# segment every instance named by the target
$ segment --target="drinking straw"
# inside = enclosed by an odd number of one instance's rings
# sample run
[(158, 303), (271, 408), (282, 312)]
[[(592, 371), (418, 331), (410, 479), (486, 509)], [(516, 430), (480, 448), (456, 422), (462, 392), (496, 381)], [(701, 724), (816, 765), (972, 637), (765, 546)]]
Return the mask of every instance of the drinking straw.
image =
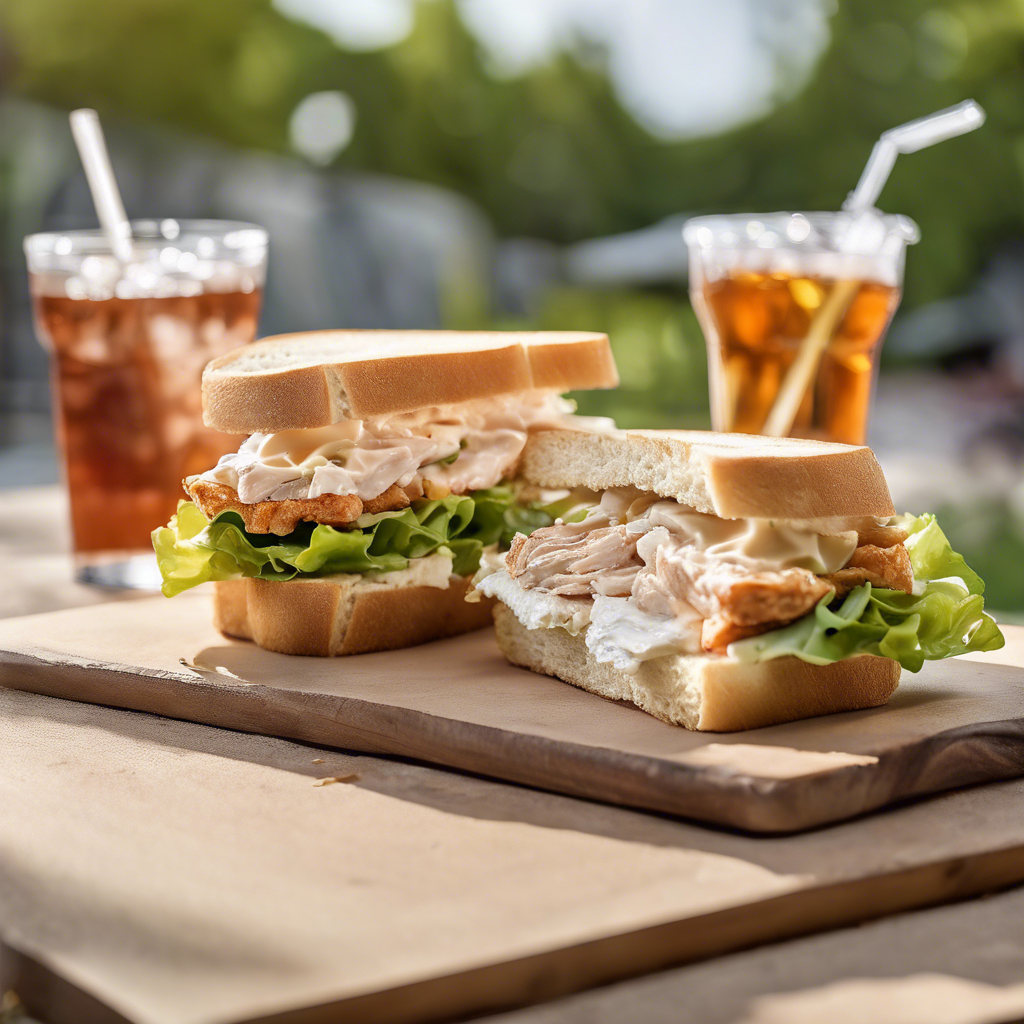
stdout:
[(112, 251), (122, 263), (132, 260), (132, 232), (114, 174), (97, 112), (88, 108), (72, 111), (69, 118), (72, 132), (83, 166), (100, 224), (110, 243)]
[(967, 100), (960, 104), (888, 130), (882, 134), (873, 149), (856, 187), (849, 195), (843, 205), (844, 210), (857, 212), (874, 206), (894, 165), (897, 156), (902, 153), (911, 153), (976, 129), (985, 122), (985, 112), (974, 100)]
[(815, 378), (820, 361), (836, 328), (846, 313), (861, 284), (860, 280), (840, 280), (835, 283), (811, 324), (798, 352), (787, 372), (779, 392), (764, 424), (763, 433), (768, 436), (787, 437), (790, 432), (811, 381)]
[[(968, 100), (960, 104), (888, 130), (882, 134), (873, 149), (856, 187), (843, 204), (843, 210), (855, 215), (846, 232), (856, 232), (859, 228), (857, 215), (869, 213), (878, 199), (899, 153), (911, 153), (978, 128), (985, 122), (984, 110), (974, 101)], [(862, 282), (858, 280), (837, 280), (819, 309), (784, 380), (764, 425), (763, 433), (770, 436), (788, 436), (806, 392), (817, 373), (819, 364), (835, 330), (848, 310)]]

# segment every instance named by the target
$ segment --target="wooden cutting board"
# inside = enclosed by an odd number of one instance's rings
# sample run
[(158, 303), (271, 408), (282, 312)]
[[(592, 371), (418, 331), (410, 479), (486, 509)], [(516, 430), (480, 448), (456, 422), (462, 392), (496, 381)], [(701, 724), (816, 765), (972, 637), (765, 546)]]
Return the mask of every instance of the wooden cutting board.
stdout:
[[(395, 760), (363, 756), (0, 688), (0, 992), (13, 988), (37, 1018), (51, 1024), (416, 1024), (541, 1000), (683, 961), (701, 960), (757, 944), (997, 889), (1024, 879), (1024, 780), (944, 795), (897, 811), (770, 841)], [(676, 1020), (703, 1019), (683, 995)], [(963, 941), (986, 950), (992, 935), (967, 931)], [(643, 996), (618, 1021), (644, 1020)]]
[(0, 622), (0, 685), (370, 753), (401, 755), (566, 793), (759, 832), (790, 832), (852, 817), (917, 795), (1024, 774), (1024, 628), (1009, 628), (1007, 648), (992, 654), (928, 665), (917, 677), (907, 673), (890, 706), (732, 734), (699, 734), (665, 724), (628, 705), (610, 702), (552, 679), (506, 665), (488, 631), (400, 651), (335, 659), (295, 658), (225, 639), (210, 626), (207, 598), (200, 594), (75, 609)]

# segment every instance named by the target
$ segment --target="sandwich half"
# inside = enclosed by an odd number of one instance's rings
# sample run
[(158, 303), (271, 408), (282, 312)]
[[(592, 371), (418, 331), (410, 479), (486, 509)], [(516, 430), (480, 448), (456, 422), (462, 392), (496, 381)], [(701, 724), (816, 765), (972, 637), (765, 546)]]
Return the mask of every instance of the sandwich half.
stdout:
[(606, 432), (598, 435), (554, 430), (532, 438), (523, 455), (521, 474), (537, 487), (575, 489), (576, 504), (558, 522), (515, 538), (507, 554), (486, 557), (475, 581), (478, 593), (500, 601), (494, 612), (498, 642), (508, 661), (612, 699), (628, 701), (666, 722), (700, 730), (731, 731), (885, 704), (898, 685), (901, 667), (917, 672), (925, 660), (1002, 647), (1002, 634), (983, 608), (983, 583), (951, 548), (932, 516), (895, 516), (886, 482), (871, 449), (812, 441), (681, 431)]
[(283, 336), (242, 347), (210, 363), (203, 375), (204, 423), (218, 430), (248, 435), (238, 451), (183, 482), (188, 495), (169, 524), (152, 534), (167, 597), (206, 582), (215, 583), (215, 624), (223, 632), (287, 654), (340, 655), (403, 647), (489, 625), (490, 607), (464, 601), (482, 555), (555, 520), (564, 508), (516, 481), (518, 466), (527, 439), (540, 429), (609, 430), (612, 422), (576, 416), (563, 391), (616, 386), (617, 375), (606, 336), (600, 334), (385, 331), (328, 331)]

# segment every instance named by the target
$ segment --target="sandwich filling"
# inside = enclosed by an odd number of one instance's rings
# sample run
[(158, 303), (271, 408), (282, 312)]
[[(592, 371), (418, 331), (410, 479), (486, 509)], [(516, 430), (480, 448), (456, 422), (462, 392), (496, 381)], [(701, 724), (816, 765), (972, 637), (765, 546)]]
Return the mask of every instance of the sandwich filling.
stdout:
[(273, 434), (252, 434), (236, 453), (227, 455), (198, 479), (234, 489), (242, 503), (309, 499), (327, 495), (353, 495), (365, 502), (382, 495), (395, 486), (414, 496), (442, 497), (491, 487), (512, 474), (531, 432), (542, 429), (610, 429), (611, 421), (573, 416), (575, 405), (553, 392), (537, 391), (372, 419), (343, 421), (323, 428), (287, 430)]
[[(909, 614), (908, 607), (925, 599), (926, 580), (915, 578), (914, 549), (929, 530), (926, 548), (945, 548), (922, 572), (927, 577), (938, 571), (959, 581), (959, 590), (942, 592), (969, 621), (956, 642), (993, 642), (999, 635), (994, 623), (981, 613), (981, 597), (974, 601), (974, 575), (951, 550), (933, 521), (863, 517), (810, 520), (722, 519), (629, 487), (604, 491), (599, 501), (574, 522), (563, 521), (514, 539), (503, 561), (488, 560), (477, 574), (477, 589), (504, 602), (528, 629), (560, 627), (583, 635), (594, 659), (633, 674), (645, 660), (672, 654), (726, 654), (756, 660), (784, 653), (828, 661), (835, 657), (774, 642), (797, 622), (833, 649), (841, 627), (820, 623), (839, 609), (861, 612), (879, 613), (879, 601), (895, 602), (902, 623), (913, 613), (920, 627), (922, 607)], [(939, 591), (931, 586), (928, 609), (936, 610)], [(917, 644), (914, 656), (897, 659), (911, 667), (921, 649)]]
[(406, 572), (424, 558), (439, 554), (451, 560), (451, 576), (468, 577), (476, 571), (484, 550), (506, 550), (514, 537), (553, 523), (568, 506), (510, 481), (531, 432), (559, 427), (591, 431), (613, 429), (611, 420), (573, 416), (574, 404), (552, 392), (534, 391), (371, 420), (347, 421), (323, 428), (253, 435), (211, 470), (184, 482), (192, 502), (182, 502), (169, 525), (154, 532), (153, 541), (168, 597), (206, 581), (255, 577), (274, 580), (353, 573), (376, 574)]

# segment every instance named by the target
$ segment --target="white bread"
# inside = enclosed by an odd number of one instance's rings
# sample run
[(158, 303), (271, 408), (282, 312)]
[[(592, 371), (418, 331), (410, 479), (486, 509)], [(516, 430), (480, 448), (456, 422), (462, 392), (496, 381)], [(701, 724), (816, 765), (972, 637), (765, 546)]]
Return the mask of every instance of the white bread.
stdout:
[(295, 655), (330, 656), (356, 654), (407, 647), (489, 626), (493, 602), (468, 603), (465, 599), (470, 579), (453, 578), (448, 589), (426, 586), (387, 586), (368, 584), (358, 578), (327, 577), (276, 582), (252, 579), (214, 583), (214, 626), (228, 636), (252, 641), (264, 649)]
[(209, 427), (233, 434), (320, 427), (346, 419), (367, 418), (541, 388), (559, 391), (615, 387), (619, 381), (606, 334), (573, 332), (345, 331), (308, 332), (275, 337), (235, 349), (210, 363), (203, 374), (204, 423)]
[(900, 666), (896, 661), (867, 654), (825, 666), (815, 666), (790, 656), (756, 664), (745, 664), (726, 657), (710, 655), (672, 655), (643, 662), (635, 675), (629, 675), (608, 664), (598, 663), (587, 648), (582, 634), (575, 636), (560, 628), (528, 630), (505, 605), (498, 604), (494, 611), (496, 637), (503, 654), (513, 664), (554, 677), (608, 699), (628, 701), (661, 720), (693, 730), (725, 732), (759, 728), (818, 715), (880, 706), (887, 702), (899, 684)]
[(585, 487), (598, 491), (617, 486), (633, 486), (723, 518), (762, 518), (803, 519), (838, 516), (892, 516), (895, 510), (881, 469), (871, 449), (817, 441), (695, 431), (620, 431), (602, 434), (561, 430), (533, 434), (524, 452), (519, 473), (530, 482), (548, 488)]

